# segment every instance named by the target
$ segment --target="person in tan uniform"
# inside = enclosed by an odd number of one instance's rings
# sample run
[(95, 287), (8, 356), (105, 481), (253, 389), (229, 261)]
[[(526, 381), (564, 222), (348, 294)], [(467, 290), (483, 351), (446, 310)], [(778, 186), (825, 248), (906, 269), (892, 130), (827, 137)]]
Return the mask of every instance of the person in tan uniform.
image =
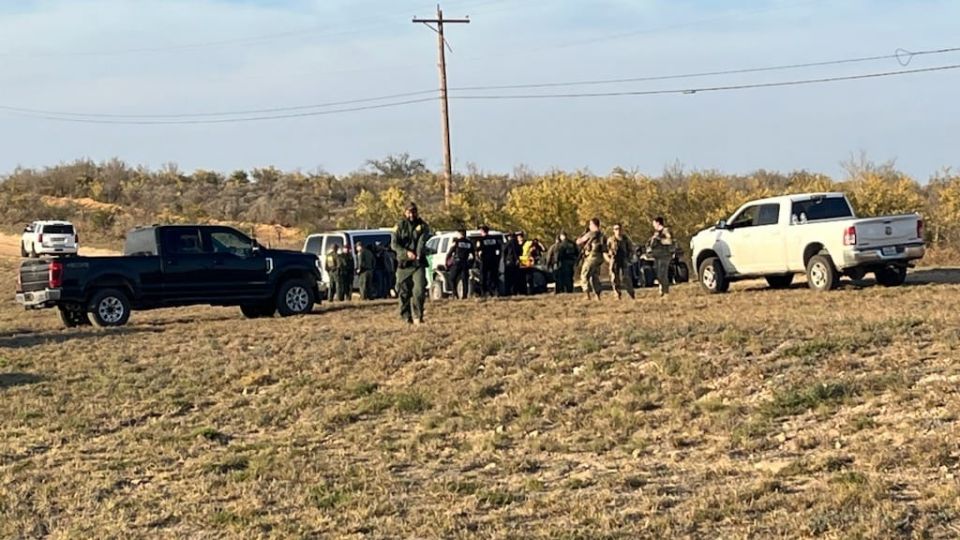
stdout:
[(633, 243), (623, 230), (622, 225), (618, 223), (613, 226), (613, 235), (607, 239), (607, 246), (606, 259), (609, 265), (612, 285), (617, 298), (621, 300), (623, 292), (627, 293), (631, 299), (636, 299), (630, 270), (635, 250)]

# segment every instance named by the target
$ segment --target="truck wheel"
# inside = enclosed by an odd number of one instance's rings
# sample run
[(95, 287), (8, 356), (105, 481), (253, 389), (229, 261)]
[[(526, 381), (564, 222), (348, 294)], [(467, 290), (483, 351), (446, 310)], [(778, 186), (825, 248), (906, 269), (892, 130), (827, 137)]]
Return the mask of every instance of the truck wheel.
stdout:
[(729, 291), (729, 282), (719, 259), (715, 257), (710, 257), (702, 262), (699, 269), (699, 281), (702, 288), (707, 292), (712, 294), (723, 293)]
[(907, 273), (906, 267), (894, 266), (890, 266), (876, 270), (874, 273), (877, 283), (885, 287), (894, 287), (902, 285), (905, 281)]
[(277, 310), (277, 306), (274, 304), (255, 304), (251, 305), (241, 305), (240, 308), (243, 315), (247, 318), (253, 319), (273, 317)]
[(654, 286), (656, 278), (654, 268), (648, 265), (643, 264), (640, 269), (640, 288), (649, 288)]
[(531, 276), (529, 293), (532, 295), (541, 294), (547, 292), (547, 278), (542, 272), (534, 270)]
[(689, 280), (689, 269), (686, 263), (682, 261), (680, 261), (675, 264), (674, 280), (676, 284), (687, 283)]
[(439, 279), (440, 278), (435, 277), (431, 284), (430, 289), (429, 296), (431, 300), (440, 300), (444, 298), (443, 286)]
[(39, 256), (35, 249), (35, 244), (32, 243), (29, 255), (32, 258), (39, 258)]
[(794, 274), (789, 274), (785, 275), (780, 275), (766, 276), (766, 280), (770, 288), (775, 289), (785, 289), (790, 287), (794, 278)]
[(21, 258), (26, 258), (28, 257), (28, 253), (26, 249), (24, 244), (21, 242), (20, 248), (20, 252)]
[(80, 305), (63, 305), (58, 307), (59, 317), (65, 328), (72, 328), (82, 326), (87, 326), (91, 324), (88, 314), (84, 311)]
[(287, 281), (280, 287), (277, 298), (276, 305), (280, 316), (285, 317), (304, 314), (312, 311), (314, 306), (315, 301), (312, 285), (305, 280), (299, 279), (293, 279)]
[(131, 304), (126, 294), (118, 289), (103, 289), (95, 292), (89, 304), (88, 309), (92, 316), (92, 320), (93, 324), (99, 327), (116, 327), (125, 325), (128, 321), (131, 313)]
[(825, 254), (820, 254), (811, 258), (807, 265), (806, 273), (809, 287), (814, 290), (819, 292), (832, 290), (838, 286), (839, 282), (839, 274), (829, 255)]

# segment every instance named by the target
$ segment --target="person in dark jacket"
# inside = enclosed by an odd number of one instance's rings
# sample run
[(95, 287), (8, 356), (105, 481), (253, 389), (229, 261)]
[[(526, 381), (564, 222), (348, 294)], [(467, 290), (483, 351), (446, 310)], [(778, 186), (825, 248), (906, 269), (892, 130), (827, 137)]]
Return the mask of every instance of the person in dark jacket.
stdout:
[(425, 293), (426, 295), (426, 274), (427, 256), (426, 243), (431, 234), (428, 224), (420, 218), (416, 204), (410, 203), (407, 207), (403, 218), (394, 229), (393, 249), (397, 256), (398, 264), (396, 288), (400, 302), (400, 314), (402, 319), (415, 325), (423, 324)]
[(574, 272), (577, 261), (579, 257), (579, 251), (575, 243), (569, 240), (565, 232), (561, 231), (557, 238), (556, 242), (548, 251), (548, 265), (554, 273), (555, 281), (555, 294), (574, 293)]
[(457, 298), (464, 299), (468, 297), (470, 292), (470, 270), (474, 261), (473, 251), (474, 251), (472, 242), (468, 239), (465, 229), (459, 229), (450, 253), (449, 263), (448, 267), (453, 293)]
[(507, 233), (502, 252), (502, 256), (504, 272), (504, 292), (505, 296), (511, 296), (516, 294), (520, 294), (520, 270), (519, 266), (521, 250), (520, 245), (517, 241), (516, 235), (512, 233)]
[(482, 296), (496, 296), (500, 294), (500, 281), (501, 247), (500, 240), (490, 235), (488, 225), (480, 225), (480, 236), (476, 242), (476, 259), (479, 263), (481, 292)]
[(357, 262), (357, 268), (356, 272), (358, 277), (359, 291), (361, 300), (369, 300), (374, 298), (373, 291), (373, 277), (376, 261), (375, 257), (371, 249), (359, 242), (356, 244)]
[(337, 258), (338, 279), (337, 290), (337, 300), (343, 301), (352, 299), (355, 266), (354, 257), (349, 245), (344, 245), (340, 253)]

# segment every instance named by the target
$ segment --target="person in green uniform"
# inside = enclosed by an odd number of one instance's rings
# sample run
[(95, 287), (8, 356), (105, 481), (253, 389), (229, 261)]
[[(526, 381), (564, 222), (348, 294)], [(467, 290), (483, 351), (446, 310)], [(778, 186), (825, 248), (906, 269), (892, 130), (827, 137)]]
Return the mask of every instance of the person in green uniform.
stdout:
[(599, 272), (604, 260), (604, 253), (606, 249), (606, 240), (600, 229), (600, 219), (595, 217), (590, 220), (587, 231), (578, 238), (577, 244), (583, 251), (583, 261), (581, 271), (581, 276), (583, 283), (583, 288), (589, 300), (593, 294), (599, 301), (601, 293), (601, 286)]
[(577, 260), (579, 257), (579, 251), (575, 243), (569, 240), (565, 232), (561, 231), (554, 245), (548, 250), (547, 257), (549, 267), (554, 271), (555, 287), (555, 294), (574, 293), (574, 271)]
[(373, 277), (376, 264), (376, 257), (371, 249), (358, 242), (356, 246), (357, 258), (357, 271), (359, 291), (361, 300), (369, 300), (374, 298), (373, 291)]
[(396, 287), (400, 303), (400, 316), (405, 322), (422, 325), (424, 314), (424, 304), (426, 289), (426, 243), (430, 236), (429, 225), (420, 218), (416, 204), (410, 202), (405, 211), (404, 217), (394, 228), (392, 246), (398, 260)]
[(618, 299), (622, 299), (622, 293), (626, 292), (631, 299), (636, 299), (630, 269), (633, 259), (635, 249), (631, 240), (622, 229), (622, 225), (618, 223), (613, 226), (613, 235), (608, 238), (606, 258), (609, 265), (612, 285)]
[(339, 275), (339, 271), (337, 266), (338, 260), (338, 251), (337, 246), (332, 246), (326, 255), (324, 263), (326, 272), (330, 282), (327, 291), (327, 300), (333, 302), (336, 298), (339, 287), (338, 285), (340, 280)]
[(337, 257), (337, 265), (339, 281), (337, 285), (337, 300), (343, 301), (352, 299), (355, 265), (353, 254), (348, 245), (343, 245), (341, 252)]
[(669, 291), (670, 284), (669, 267), (674, 248), (672, 235), (669, 229), (665, 225), (664, 218), (658, 216), (653, 220), (652, 225), (655, 231), (649, 242), (650, 247), (655, 261), (656, 274), (659, 285), (660, 297), (665, 296)]

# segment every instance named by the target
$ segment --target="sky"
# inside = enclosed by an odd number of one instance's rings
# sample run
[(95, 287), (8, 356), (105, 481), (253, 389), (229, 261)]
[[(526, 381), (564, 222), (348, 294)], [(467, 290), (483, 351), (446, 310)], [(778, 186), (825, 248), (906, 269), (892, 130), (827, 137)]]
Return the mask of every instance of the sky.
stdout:
[[(585, 169), (604, 175), (616, 166), (654, 175), (677, 162), (687, 169), (715, 169), (731, 173), (805, 169), (843, 177), (842, 162), (862, 153), (877, 163), (895, 159), (897, 167), (922, 181), (946, 167), (960, 168), (956, 134), (960, 133), (960, 70), (811, 85), (679, 94), (517, 99), (467, 99), (462, 96), (628, 92), (698, 88), (855, 75), (960, 64), (960, 52), (914, 56), (905, 68), (896, 59), (743, 74), (529, 89), (461, 90), (457, 88), (650, 77), (813, 62), (960, 46), (960, 2), (949, 0), (748, 0), (448, 0), (443, 6), (446, 17), (470, 16), (471, 23), (446, 26), (454, 169), (509, 173), (520, 165), (536, 171)], [(102, 160), (114, 158), (154, 168), (174, 162), (183, 170), (203, 169), (225, 171), (266, 166), (341, 174), (363, 167), (366, 160), (406, 152), (438, 170), (443, 164), (438, 100), (328, 114), (317, 113), (430, 98), (438, 86), (436, 34), (410, 18), (434, 16), (436, 3), (409, 0), (0, 0), (0, 173), (87, 158)], [(304, 113), (308, 116), (243, 122), (176, 124), (141, 123), (236, 119)], [(424, 94), (320, 108), (296, 108), (418, 92)], [(265, 109), (288, 110), (234, 115), (224, 113)]]

